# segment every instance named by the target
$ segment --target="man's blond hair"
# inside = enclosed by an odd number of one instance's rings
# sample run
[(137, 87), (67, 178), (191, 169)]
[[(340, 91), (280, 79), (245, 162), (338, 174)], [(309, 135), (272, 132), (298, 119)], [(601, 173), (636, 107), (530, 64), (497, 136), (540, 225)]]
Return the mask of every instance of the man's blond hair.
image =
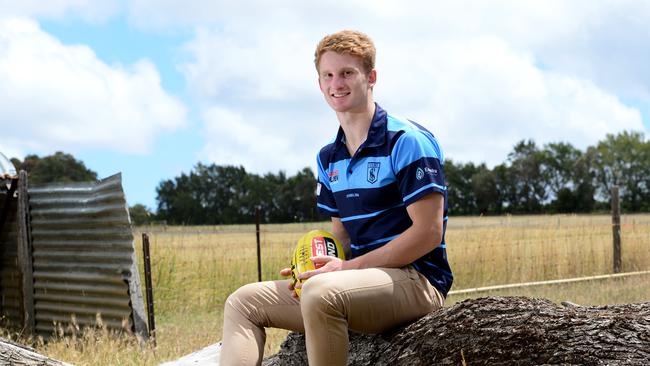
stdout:
[(373, 41), (365, 34), (361, 32), (352, 30), (344, 30), (336, 33), (325, 36), (318, 44), (315, 53), (315, 58), (314, 60), (317, 71), (319, 70), (319, 63), (322, 56), (325, 52), (332, 51), (341, 54), (346, 54), (361, 57), (366, 74), (375, 68), (375, 58), (376, 50)]

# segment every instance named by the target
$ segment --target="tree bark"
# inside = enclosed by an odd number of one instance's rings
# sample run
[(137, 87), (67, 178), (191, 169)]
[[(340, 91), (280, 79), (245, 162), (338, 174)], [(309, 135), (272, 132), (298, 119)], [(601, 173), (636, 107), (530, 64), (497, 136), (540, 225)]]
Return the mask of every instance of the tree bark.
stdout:
[[(566, 365), (650, 365), (650, 302), (596, 307), (584, 307), (566, 302), (560, 306), (548, 300), (519, 297), (487, 297), (464, 301), (432, 313), (411, 324), (383, 334), (373, 335), (350, 333), (349, 365), (511, 365), (561, 364)], [(265, 366), (296, 365), (307, 365), (307, 360), (303, 334), (291, 333), (283, 343), (279, 352), (264, 361)]]
[(12, 342), (2, 339), (0, 339), (0, 365), (31, 366), (72, 366), (72, 365), (52, 359), (37, 353), (32, 349), (28, 347), (16, 344)]

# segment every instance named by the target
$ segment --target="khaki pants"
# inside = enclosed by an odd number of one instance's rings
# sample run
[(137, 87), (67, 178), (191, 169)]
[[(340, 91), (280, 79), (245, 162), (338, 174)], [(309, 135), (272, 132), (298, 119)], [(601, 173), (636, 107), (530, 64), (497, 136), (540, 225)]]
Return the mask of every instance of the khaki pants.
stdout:
[(228, 297), (224, 311), (223, 340), (220, 365), (260, 365), (263, 356), (265, 337), (265, 327), (276, 327), (305, 333), (308, 357), (310, 366), (331, 365), (346, 365), (348, 353), (348, 329), (366, 333), (379, 333), (416, 319), (443, 306), (444, 297), (418, 272), (410, 266), (402, 268), (377, 268), (331, 272), (320, 274), (311, 278), (303, 284), (300, 301), (292, 297), (288, 288), (289, 280), (254, 283), (243, 286)]

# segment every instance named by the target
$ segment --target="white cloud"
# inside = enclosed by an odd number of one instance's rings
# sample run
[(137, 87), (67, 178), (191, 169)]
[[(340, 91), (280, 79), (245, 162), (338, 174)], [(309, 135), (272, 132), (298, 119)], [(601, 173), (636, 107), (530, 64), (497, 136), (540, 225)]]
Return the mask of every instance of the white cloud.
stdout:
[[(284, 113), (272, 115), (263, 112), (230, 110), (222, 107), (214, 106), (205, 109), (203, 113), (204, 127), (204, 135), (207, 142), (201, 153), (202, 158), (220, 165), (243, 165), (247, 170), (258, 173), (275, 172), (282, 170), (291, 174), (309, 165), (315, 170), (315, 159), (317, 150), (330, 139), (330, 136), (318, 136), (313, 133), (313, 125), (329, 126), (327, 128), (333, 136), (338, 126), (333, 118), (329, 121), (321, 115), (309, 120), (297, 120), (292, 123), (277, 123), (284, 118), (292, 118), (291, 113)], [(295, 117), (302, 117), (300, 113)]]
[(160, 132), (173, 130), (184, 125), (186, 112), (182, 103), (162, 89), (158, 72), (151, 62), (142, 60), (132, 65), (108, 65), (99, 59), (90, 48), (82, 45), (65, 45), (40, 29), (36, 22), (22, 18), (0, 19), (0, 128), (3, 132), (0, 150), (27, 153), (44, 153), (56, 150), (74, 151), (80, 148), (106, 148), (129, 153), (144, 153), (150, 149), (154, 139)]
[(317, 83), (313, 63), (311, 40), (301, 33), (290, 34), (270, 32), (263, 37), (260, 36), (261, 29), (254, 32), (244, 31), (224, 31), (201, 28), (196, 32), (196, 37), (184, 47), (194, 61), (180, 66), (186, 75), (192, 90), (202, 99), (213, 99), (233, 101), (284, 100), (298, 100), (308, 95), (318, 95), (318, 90), (313, 88)]
[[(278, 28), (291, 29), (293, 33), (310, 33), (309, 29), (326, 26), (334, 21), (338, 24), (352, 23), (361, 17), (373, 16), (375, 12), (382, 13), (389, 2), (383, 1), (383, 7), (378, 7), (376, 1), (364, 0), (357, 1), (335, 0), (325, 2), (293, 0), (283, 0), (276, 2), (265, 0), (233, 1), (227, 0), (194, 1), (188, 2), (173, 0), (133, 0), (128, 3), (127, 8), (130, 20), (134, 24), (143, 29), (165, 32), (171, 28), (193, 28), (199, 26), (216, 26), (225, 30), (239, 28), (244, 29), (252, 27), (271, 32)], [(398, 8), (402, 7), (401, 3), (393, 1), (393, 7)], [(300, 28), (293, 28), (298, 24), (304, 25)]]
[(77, 16), (84, 20), (91, 22), (101, 22), (116, 14), (120, 9), (120, 2), (115, 0), (49, 0), (45, 1), (39, 0), (0, 0), (0, 9), (2, 9), (2, 15), (9, 16), (35, 17), (60, 20), (67, 16)]
[[(158, 134), (184, 126), (187, 113), (182, 103), (162, 89), (158, 69), (145, 60), (126, 65), (106, 64), (93, 52), (93, 40), (88, 45), (66, 46), (40, 29), (36, 21), (10, 17), (17, 16), (63, 24), (72, 29), (82, 21), (108, 27), (123, 26), (122, 15), (128, 19), (129, 32), (155, 33), (155, 38), (170, 49), (189, 34), (194, 37), (174, 53), (188, 89), (201, 124), (200, 158), (222, 164), (240, 164), (257, 173), (284, 170), (290, 173), (305, 166), (314, 166), (315, 152), (336, 133), (338, 123), (318, 92), (312, 60), (315, 44), (323, 35), (345, 28), (360, 29), (373, 37), (378, 47), (379, 82), (376, 88), (376, 99), (391, 112), (409, 117), (429, 127), (440, 139), (447, 156), (455, 160), (500, 163), (518, 140), (531, 138), (539, 144), (563, 140), (582, 148), (618, 131), (632, 129), (645, 131), (639, 112), (625, 103), (650, 111), (650, 26), (650, 2), (639, 0), (454, 1), (334, 0), (326, 2), (294, 0), (204, 1), (148, 0), (0, 0), (0, 55), (0, 150), (9, 156), (96, 148), (129, 153), (147, 152)], [(146, 157), (154, 170), (164, 154)], [(187, 169), (193, 162), (173, 162)], [(185, 141), (198, 133), (187, 131)]]
[[(40, 8), (32, 1), (2, 5), (24, 14), (56, 18), (74, 14), (85, 19), (101, 19), (121, 10), (127, 11), (130, 22), (141, 30), (163, 34), (181, 29), (194, 31), (194, 38), (182, 47), (179, 66), (198, 105), (206, 139), (203, 158), (242, 165), (261, 172), (281, 169), (292, 171), (313, 163), (313, 157), (319, 145), (334, 136), (337, 122), (319, 95), (312, 60), (315, 43), (325, 34), (345, 28), (361, 29), (373, 37), (378, 47), (379, 82), (376, 88), (376, 99), (391, 112), (407, 116), (429, 127), (440, 138), (448, 156), (455, 160), (500, 163), (518, 140), (531, 138), (540, 144), (563, 140), (582, 148), (623, 129), (645, 130), (639, 112), (623, 103), (630, 100), (650, 106), (650, 71), (645, 64), (650, 55), (650, 3), (638, 0), (602, 1), (575, 0), (521, 1), (426, 1), (358, 0), (323, 2), (253, 0), (244, 2), (218, 1), (135, 0), (126, 3), (105, 1), (95, 9), (89, 0), (60, 0)], [(178, 105), (155, 102), (168, 97), (160, 88), (155, 68), (145, 61), (129, 67), (103, 65), (88, 48), (58, 46), (74, 59), (95, 60), (100, 66), (83, 67), (82, 79), (67, 73), (71, 88), (90, 90), (90, 96), (59, 92), (62, 76), (42, 85), (24, 76), (19, 85), (40, 95), (40, 116), (64, 116), (66, 120), (87, 120), (83, 110), (52, 113), (52, 107), (84, 96), (94, 101), (87, 110), (101, 110), (96, 100), (105, 100), (110, 91), (124, 96), (138, 107), (106, 109), (114, 120), (137, 119), (142, 110), (157, 111), (161, 105)], [(61, 125), (71, 128), (53, 128), (52, 133), (61, 141), (74, 141), (79, 126), (69, 122), (44, 125), (39, 131)], [(140, 137), (163, 126), (171, 128), (179, 124), (167, 112), (148, 119), (162, 123), (153, 127), (145, 123), (137, 133)], [(97, 124), (93, 143), (111, 146), (111, 133)], [(148, 108), (136, 102), (144, 89), (150, 96), (150, 83), (160, 95), (149, 98)], [(48, 103), (42, 94), (56, 95), (57, 103)], [(98, 86), (105, 80), (112, 80), (104, 90)]]
[(522, 139), (532, 139), (540, 144), (561, 141), (569, 142), (582, 149), (604, 138), (606, 134), (629, 129), (644, 130), (640, 114), (635, 110), (622, 104), (616, 96), (598, 87), (588, 80), (538, 67), (532, 54), (516, 50), (503, 40), (495, 37), (479, 37), (460, 41), (403, 43), (397, 46), (397, 51), (383, 60), (385, 69), (398, 70), (404, 67), (404, 59), (398, 55), (409, 55), (408, 73), (387, 74), (382, 81), (380, 73), (376, 96), (379, 101), (385, 100), (391, 108), (410, 113), (410, 117), (426, 126), (439, 137), (449, 156), (455, 160), (493, 163), (503, 162), (515, 143)]
[[(594, 34), (605, 33), (616, 25), (624, 30), (625, 17), (619, 16), (610, 21), (605, 15), (610, 12), (633, 14), (635, 2), (528, 2), (508, 1), (484, 3), (410, 2), (408, 6), (389, 1), (374, 3), (360, 0), (337, 4), (345, 8), (332, 17), (332, 9), (302, 2), (293, 6), (269, 6), (262, 2), (242, 6), (218, 4), (200, 16), (193, 7), (181, 11), (179, 19), (173, 19), (163, 6), (156, 11), (156, 24), (177, 25), (189, 20), (200, 23), (195, 38), (185, 46), (190, 57), (181, 65), (191, 88), (206, 109), (226, 110), (238, 116), (238, 121), (257, 134), (295, 145), (292, 150), (270, 154), (241, 147), (237, 129), (222, 129), (219, 133), (221, 154), (208, 147), (214, 160), (229, 150), (228, 160), (248, 162), (259, 168), (294, 170), (312, 163), (317, 146), (299, 143), (304, 140), (324, 141), (335, 133), (335, 119), (319, 96), (312, 61), (314, 45), (324, 34), (344, 28), (359, 28), (373, 37), (377, 45), (379, 80), (375, 93), (377, 101), (392, 112), (421, 122), (440, 138), (449, 158), (459, 161), (501, 163), (519, 140), (532, 139), (539, 143), (566, 141), (581, 149), (595, 143), (607, 134), (629, 129), (644, 130), (640, 113), (620, 100), (631, 97), (643, 100), (649, 88), (634, 77), (635, 71), (646, 75), (647, 69), (642, 60), (623, 61), (625, 53), (638, 54), (633, 41), (626, 41), (627, 48), (618, 51), (623, 56), (601, 61), (608, 50)], [(619, 31), (621, 37), (644, 44), (649, 42), (638, 35)], [(634, 16), (649, 22), (650, 17), (642, 11)], [(599, 76), (608, 70), (616, 83)]]

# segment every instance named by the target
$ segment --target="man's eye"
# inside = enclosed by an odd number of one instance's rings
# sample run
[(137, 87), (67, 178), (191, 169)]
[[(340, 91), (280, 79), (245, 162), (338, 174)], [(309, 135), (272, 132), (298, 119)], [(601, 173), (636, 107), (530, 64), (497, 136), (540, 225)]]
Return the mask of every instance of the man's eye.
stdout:
[(349, 70), (344, 72), (344, 76), (348, 77), (352, 75), (353, 73), (353, 72)]

